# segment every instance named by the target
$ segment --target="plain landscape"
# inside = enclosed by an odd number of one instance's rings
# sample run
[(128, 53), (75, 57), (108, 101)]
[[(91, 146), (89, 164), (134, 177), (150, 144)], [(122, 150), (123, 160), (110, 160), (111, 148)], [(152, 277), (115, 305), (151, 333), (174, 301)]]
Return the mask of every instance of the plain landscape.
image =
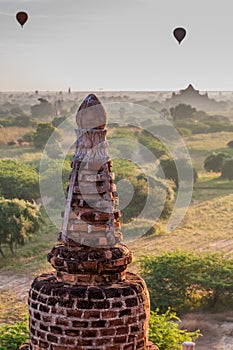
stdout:
[[(223, 267), (215, 270), (207, 287), (201, 279), (201, 272), (198, 278), (199, 288), (194, 287), (193, 279), (185, 290), (192, 288), (192, 294), (189, 300), (184, 299), (183, 308), (178, 305), (176, 311), (182, 320), (180, 327), (189, 331), (200, 329), (203, 336), (196, 341), (196, 350), (233, 350), (233, 290), (231, 266), (233, 257), (233, 120), (233, 92), (199, 92), (190, 85), (178, 93), (161, 91), (115, 92), (98, 91), (96, 94), (107, 108), (110, 121), (108, 131), (108, 140), (119, 139), (115, 143), (115, 161), (113, 167), (116, 177), (115, 183), (123, 184), (123, 192), (133, 187), (134, 191), (131, 202), (121, 208), (125, 239), (134, 256), (134, 260), (130, 268), (150, 281), (152, 277), (140, 261), (144, 256), (160, 257), (174, 253), (179, 257), (184, 253), (190, 256), (206, 258), (205, 264), (217, 266), (213, 257), (217, 253)], [(39, 180), (45, 187), (49, 179), (53, 178), (57, 168), (62, 166), (64, 194), (67, 186), (73, 149), (63, 156), (63, 150), (73, 137), (66, 134), (66, 121), (74, 119), (78, 107), (89, 92), (68, 92), (0, 92), (0, 202), (2, 209), (0, 209), (0, 320), (2, 324), (9, 324), (24, 320), (27, 313), (27, 293), (33, 279), (38, 275), (52, 270), (47, 260), (47, 255), (56, 243), (59, 231), (47, 215), (40, 197)], [(168, 140), (172, 129), (176, 129), (188, 150), (191, 157), (194, 180), (191, 202), (183, 219), (173, 231), (167, 231), (166, 226), (173, 209), (181, 183), (190, 181), (185, 176), (188, 160), (181, 159), (185, 177), (180, 178), (174, 169), (176, 165), (166, 144), (152, 135), (161, 133)], [(17, 198), (15, 205), (23, 206), (21, 200), (30, 202), (27, 209), (36, 213), (33, 220), (25, 219), (24, 225), (27, 229), (16, 232), (11, 238), (4, 228), (14, 226), (13, 221), (8, 223), (4, 215), (12, 198)], [(135, 153), (135, 157), (140, 160), (143, 156), (132, 148), (133, 139), (142, 145), (157, 159), (153, 165), (150, 158), (144, 162), (147, 175), (125, 155)], [(151, 219), (153, 208), (147, 217), (138, 217), (147, 199), (147, 184), (150, 182), (155, 190), (156, 208), (160, 213), (155, 222)], [(53, 208), (56, 216), (62, 205), (54, 185), (53, 196), (47, 200), (57, 203)], [(52, 147), (46, 146), (46, 167), (40, 169), (40, 162), (46, 143), (52, 133)], [(163, 177), (159, 176), (157, 161), (163, 171)], [(42, 222), (36, 221), (37, 209), (40, 214)], [(212, 297), (217, 289), (218, 294), (215, 301)], [(127, 141), (122, 152), (122, 139)], [(123, 183), (125, 179), (131, 183), (131, 187)], [(153, 283), (148, 282), (148, 289), (153, 288)], [(121, 191), (119, 191), (119, 201), (121, 201)], [(188, 283), (189, 273), (185, 277)], [(173, 307), (172, 300), (168, 306)]]

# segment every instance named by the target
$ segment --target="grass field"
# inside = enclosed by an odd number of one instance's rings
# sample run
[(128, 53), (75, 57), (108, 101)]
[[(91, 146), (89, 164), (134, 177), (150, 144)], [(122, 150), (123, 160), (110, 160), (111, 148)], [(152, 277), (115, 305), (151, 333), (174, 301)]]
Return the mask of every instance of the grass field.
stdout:
[(190, 250), (198, 252), (209, 251), (214, 252), (218, 251), (224, 254), (232, 254), (233, 250), (233, 241), (232, 232), (233, 224), (232, 220), (233, 204), (233, 193), (227, 195), (204, 201), (194, 201), (192, 205), (188, 208), (187, 214), (181, 224), (173, 231), (169, 233), (156, 236), (143, 237), (136, 241), (132, 241), (129, 245), (134, 253), (136, 262), (142, 254), (161, 254), (161, 252), (170, 251), (175, 249), (182, 250)]
[(6, 144), (10, 141), (16, 141), (27, 133), (33, 130), (32, 129), (31, 127), (22, 127), (12, 126), (10, 127), (1, 127), (0, 130), (0, 145), (8, 145)]
[[(218, 152), (233, 153), (226, 145), (228, 141), (233, 140), (233, 133), (222, 132), (214, 134), (195, 135), (187, 138), (186, 142), (190, 152), (193, 164), (198, 170), (199, 178), (193, 189), (192, 201), (183, 220), (173, 232), (166, 232), (166, 222), (160, 223), (160, 230), (156, 234), (129, 242), (128, 245), (134, 255), (134, 261), (129, 267), (131, 271), (136, 272), (140, 270), (139, 262), (141, 255), (158, 254), (175, 249), (193, 251), (200, 253), (205, 252), (220, 252), (225, 256), (233, 255), (233, 239), (232, 235), (233, 227), (232, 213), (233, 209), (233, 181), (222, 180), (219, 173), (208, 173), (203, 170), (203, 160), (213, 151)], [(23, 247), (19, 247), (15, 258), (8, 255), (7, 259), (0, 258), (0, 322), (13, 322), (23, 318), (27, 313), (26, 293), (34, 277), (43, 272), (53, 271), (47, 260), (47, 254), (56, 243), (58, 232), (47, 219), (41, 233)], [(0, 142), (0, 157), (17, 159), (31, 165), (38, 165), (42, 153), (36, 151), (33, 147), (24, 147), (14, 146), (8, 147)], [(208, 328), (211, 323), (211, 315), (201, 316), (195, 316), (187, 321), (190, 327), (199, 317), (204, 319), (203, 326)], [(205, 340), (198, 342), (198, 350), (207, 349), (211, 340), (207, 337), (212, 331), (207, 329)], [(138, 223), (135, 229), (138, 233), (144, 224), (143, 221)], [(218, 330), (219, 321), (214, 327)], [(15, 133), (15, 138), (21, 135)]]
[(227, 153), (233, 155), (233, 149), (227, 148), (227, 143), (233, 139), (233, 132), (219, 132), (217, 133), (192, 135), (185, 140), (192, 159), (192, 162), (194, 166), (198, 171), (203, 170), (203, 166), (204, 160), (207, 156), (213, 152), (222, 152)]

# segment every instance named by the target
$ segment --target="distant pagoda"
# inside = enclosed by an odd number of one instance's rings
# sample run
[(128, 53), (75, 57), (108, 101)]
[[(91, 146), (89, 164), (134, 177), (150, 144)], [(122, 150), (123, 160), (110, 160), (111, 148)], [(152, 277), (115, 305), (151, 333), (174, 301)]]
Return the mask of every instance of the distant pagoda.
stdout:
[(166, 99), (165, 103), (166, 107), (174, 106), (182, 103), (191, 105), (199, 110), (210, 111), (214, 111), (223, 110), (227, 108), (227, 103), (223, 101), (217, 101), (213, 99), (209, 98), (207, 93), (202, 94), (191, 85), (190, 83), (186, 89), (182, 89), (177, 93), (173, 92), (171, 98)]
[(107, 152), (106, 131), (107, 118), (104, 108), (96, 96), (91, 93), (82, 103), (77, 114), (77, 135), (76, 152), (72, 162), (72, 168), (66, 206), (63, 219), (62, 231), (59, 238), (60, 244), (53, 248), (47, 259), (56, 270), (56, 274), (44, 274), (38, 277), (33, 281), (29, 294), (30, 334), (30, 343), (21, 349), (40, 350), (44, 349), (53, 350), (134, 350), (158, 349), (155, 345), (148, 342), (148, 327), (150, 310), (149, 305), (149, 295), (144, 281), (138, 276), (127, 271), (127, 266), (132, 260), (132, 255), (128, 248), (122, 243), (122, 235), (120, 231), (120, 213), (117, 209), (117, 199), (115, 195), (114, 175), (111, 170), (112, 164)]

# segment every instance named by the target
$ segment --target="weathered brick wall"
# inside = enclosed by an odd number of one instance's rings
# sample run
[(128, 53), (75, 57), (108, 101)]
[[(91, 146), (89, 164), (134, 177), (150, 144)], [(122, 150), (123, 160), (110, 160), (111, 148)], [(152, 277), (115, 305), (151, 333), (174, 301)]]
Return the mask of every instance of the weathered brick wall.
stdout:
[(35, 279), (30, 290), (29, 301), (30, 328), (31, 350), (39, 350), (43, 349), (54, 350), (124, 350), (143, 350), (147, 349), (149, 309), (148, 300), (148, 293), (144, 281), (136, 275), (128, 273), (126, 279), (117, 283), (105, 285), (93, 286), (89, 285), (73, 286), (58, 282), (55, 275), (43, 275)]

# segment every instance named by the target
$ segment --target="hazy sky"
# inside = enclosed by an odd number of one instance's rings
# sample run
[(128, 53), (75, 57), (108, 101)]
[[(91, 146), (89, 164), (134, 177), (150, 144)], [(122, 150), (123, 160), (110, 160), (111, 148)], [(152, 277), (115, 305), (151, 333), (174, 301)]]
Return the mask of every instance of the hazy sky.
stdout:
[[(200, 90), (233, 90), (233, 0), (90, 0), (0, 0), (0, 91), (11, 90), (67, 90), (69, 86), (73, 90), (93, 90), (101, 88), (105, 90), (177, 90), (191, 83)], [(171, 35), (175, 27), (186, 27), (187, 35), (180, 46)], [(29, 20), (22, 29), (15, 19), (15, 14), (19, 11), (26, 11), (29, 15)]]

